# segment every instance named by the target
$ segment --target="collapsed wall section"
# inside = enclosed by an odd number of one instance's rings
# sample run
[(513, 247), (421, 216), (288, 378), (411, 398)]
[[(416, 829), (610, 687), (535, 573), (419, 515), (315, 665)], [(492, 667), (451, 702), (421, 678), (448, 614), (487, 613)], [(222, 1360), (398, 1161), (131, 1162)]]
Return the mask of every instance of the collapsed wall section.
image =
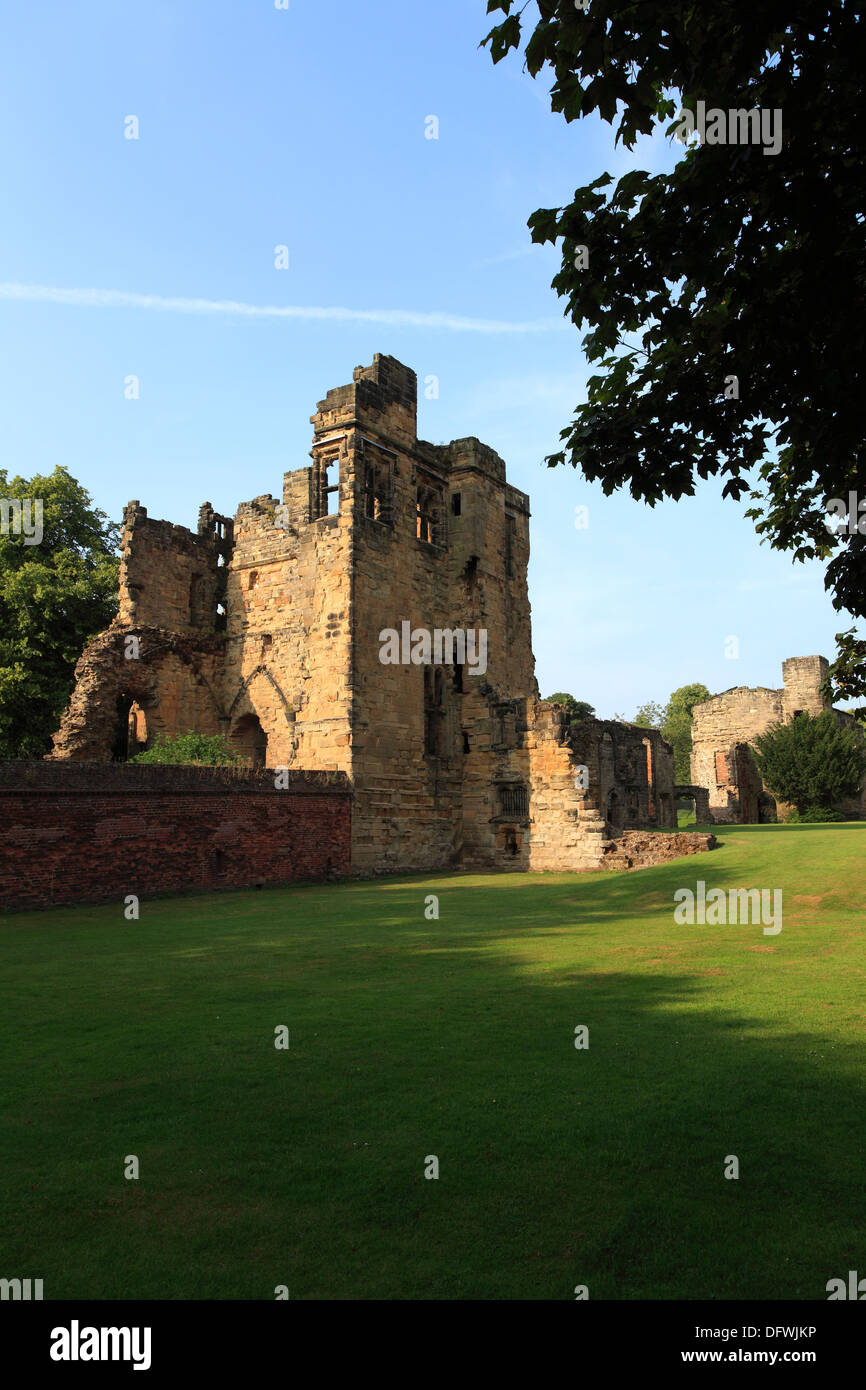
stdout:
[(534, 869), (582, 869), (608, 867), (603, 861), (613, 847), (613, 838), (630, 829), (675, 829), (673, 749), (656, 730), (595, 718), (569, 723), (565, 708), (545, 701), (533, 704), (530, 721), (532, 804), (530, 867)]
[[(351, 683), (350, 650), (351, 528), (348, 512), (311, 518), (308, 512), (265, 495), (240, 506), (234, 521), (234, 547), (227, 575), (227, 624), (223, 684), (229, 741), (243, 749), (245, 731), (256, 727), (261, 739), (260, 760), (272, 767), (300, 765), (320, 769), (350, 771), (350, 729)], [(284, 498), (309, 497), (311, 469), (303, 469), (287, 475)]]
[(157, 737), (191, 730), (212, 736), (221, 732), (221, 688), (223, 644), (218, 635), (177, 634), (158, 628), (137, 626), (134, 634), (114, 626), (89, 642), (75, 668), (75, 685), (48, 760), (124, 761), (154, 742)]
[(75, 668), (75, 685), (48, 759), (122, 761), (154, 742), (158, 735), (195, 732), (214, 735), (222, 731), (222, 667), (225, 579), (225, 564), (231, 548), (231, 523), (206, 504), (201, 508), (198, 532), (148, 517), (146, 509), (134, 500), (124, 509), (119, 576), (119, 612), (110, 627), (89, 642)]
[(222, 606), (223, 587), (220, 572), (231, 544), (230, 525), (226, 518), (218, 517), (206, 502), (201, 510), (198, 534), (166, 521), (152, 519), (138, 501), (132, 501), (125, 507), (122, 526), (118, 625), (128, 628), (146, 626), (186, 633), (191, 631), (211, 633), (224, 626)]

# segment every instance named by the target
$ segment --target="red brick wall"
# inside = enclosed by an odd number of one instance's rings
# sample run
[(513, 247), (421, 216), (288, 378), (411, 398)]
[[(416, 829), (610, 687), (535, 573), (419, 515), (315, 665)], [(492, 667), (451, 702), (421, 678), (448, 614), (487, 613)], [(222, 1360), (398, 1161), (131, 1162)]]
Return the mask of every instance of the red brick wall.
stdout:
[[(97, 766), (87, 790), (87, 764), (52, 764), (50, 777), (44, 777), (44, 765), (0, 764), (0, 907), (8, 909), (119, 900), (133, 893), (143, 900), (155, 895), (247, 887), (346, 875), (350, 872), (351, 794), (345, 775), (293, 773), (289, 789), (274, 790), (272, 773), (208, 777), (203, 770)], [(33, 767), (29, 781), (21, 769)], [(200, 774), (186, 780), (187, 771)]]

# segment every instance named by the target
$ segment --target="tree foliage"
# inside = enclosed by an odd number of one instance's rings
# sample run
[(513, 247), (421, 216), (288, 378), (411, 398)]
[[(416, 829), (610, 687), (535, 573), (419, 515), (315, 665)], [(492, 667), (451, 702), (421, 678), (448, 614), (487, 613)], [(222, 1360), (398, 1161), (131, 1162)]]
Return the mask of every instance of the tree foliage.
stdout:
[(664, 707), (655, 701), (648, 701), (641, 705), (637, 710), (634, 717), (630, 722), (640, 727), (660, 729), (664, 715)]
[(548, 702), (555, 703), (565, 707), (569, 723), (577, 722), (595, 717), (595, 708), (587, 702), (577, 700), (572, 695), (565, 692), (556, 692), (545, 698)]
[(679, 783), (689, 783), (691, 779), (690, 770), (690, 760), (692, 743), (692, 710), (697, 703), (710, 698), (710, 693), (706, 686), (700, 683), (694, 683), (675, 690), (664, 706), (655, 701), (648, 701), (639, 706), (632, 720), (626, 720), (625, 716), (617, 714), (614, 718), (623, 722), (629, 722), (639, 727), (657, 729), (673, 747), (675, 780)]
[(222, 736), (209, 736), (190, 731), (186, 734), (173, 736), (159, 735), (152, 747), (133, 757), (130, 762), (145, 764), (175, 764), (207, 766), (235, 764), (240, 760)]
[(665, 708), (660, 727), (664, 738), (674, 747), (674, 774), (676, 783), (686, 784), (691, 783), (692, 712), (695, 705), (710, 698), (710, 691), (702, 683), (694, 683), (678, 689), (672, 693)]
[(776, 724), (755, 740), (755, 761), (765, 785), (775, 796), (794, 805), (801, 815), (810, 808), (828, 807), (842, 798), (856, 795), (866, 768), (866, 750), (862, 736), (857, 729), (839, 723), (832, 712), (826, 711), (815, 717), (802, 712), (787, 724)]
[[(591, 0), (584, 11), (571, 0), (538, 0), (519, 9), (514, 0), (489, 0), (488, 11), (506, 15), (484, 39), (495, 63), (521, 47), (529, 75), (552, 72), (551, 107), (570, 123), (597, 111), (627, 148), (665, 121), (673, 132), (678, 108), (780, 111), (783, 135), (780, 152), (768, 156), (759, 144), (689, 146), (668, 175), (631, 170), (614, 183), (608, 172), (576, 191), (570, 205), (536, 210), (528, 220), (534, 242), (561, 243), (562, 267), (552, 282), (575, 325), (590, 329), (583, 342), (589, 361), (599, 367), (548, 465), (570, 463), (609, 493), (621, 487), (649, 504), (694, 494), (697, 480), (719, 475), (725, 496), (755, 502), (749, 514), (762, 538), (796, 558), (828, 560), (825, 582), (837, 611), (866, 615), (866, 525), (834, 536), (825, 523), (827, 501), (865, 488), (862, 366), (866, 345), (863, 188), (866, 184), (866, 113), (861, 68), (865, 26), (854, 0), (805, 0), (794, 7), (774, 0), (696, 5), (689, 0)], [(829, 694), (866, 697), (866, 645), (850, 631), (840, 634)], [(726, 398), (725, 383), (736, 376), (739, 398)]]
[(16, 534), (11, 512), (5, 534), (0, 534), (0, 758), (42, 757), (48, 750), (72, 688), (74, 667), (88, 639), (109, 625), (117, 610), (118, 529), (93, 503), (88, 492), (60, 465), (49, 475), (9, 476), (0, 468), (0, 499), (42, 501), (42, 537), (39, 543), (27, 544), (25, 534)]

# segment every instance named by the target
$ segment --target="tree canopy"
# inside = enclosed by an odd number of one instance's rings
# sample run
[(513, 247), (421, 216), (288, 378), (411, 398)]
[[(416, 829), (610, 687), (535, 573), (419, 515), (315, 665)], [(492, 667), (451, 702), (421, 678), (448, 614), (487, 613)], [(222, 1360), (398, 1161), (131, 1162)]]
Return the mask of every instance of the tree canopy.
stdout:
[[(698, 480), (720, 476), (725, 497), (754, 502), (748, 513), (762, 538), (795, 558), (828, 560), (825, 582), (836, 610), (866, 616), (866, 512), (857, 512), (857, 488), (866, 501), (862, 372), (866, 326), (861, 307), (866, 283), (862, 189), (866, 184), (862, 60), (864, 22), (853, 0), (806, 0), (793, 7), (774, 0), (695, 5), (692, 0), (534, 0), (489, 0), (488, 11), (506, 15), (484, 39), (495, 63), (521, 48), (529, 75), (551, 72), (550, 106), (570, 123), (597, 111), (627, 148), (666, 121), (669, 135), (683, 128), (679, 113), (761, 111), (780, 122), (780, 145), (711, 142), (709, 124), (700, 143), (687, 146), (671, 173), (628, 172), (615, 183), (606, 171), (577, 191), (568, 206), (535, 210), (528, 220), (534, 242), (561, 244), (562, 266), (552, 282), (576, 326), (590, 329), (583, 342), (589, 361), (599, 367), (548, 465), (571, 464), (609, 493), (621, 487), (650, 505), (694, 494)], [(853, 627), (838, 636), (829, 692), (833, 698), (866, 696), (866, 644)], [(847, 527), (836, 535), (825, 523), (829, 503), (856, 499)]]
[(830, 807), (841, 799), (856, 795), (866, 768), (866, 747), (860, 730), (839, 723), (833, 712), (826, 711), (815, 717), (803, 712), (786, 724), (775, 724), (755, 741), (755, 761), (765, 785), (775, 796), (794, 805), (800, 814), (814, 807)]
[[(60, 465), (49, 475), (9, 476), (0, 468), (0, 499), (7, 500), (0, 543), (0, 758), (39, 758), (47, 752), (72, 688), (74, 667), (87, 641), (110, 624), (117, 610), (118, 528), (93, 505), (89, 493)], [(26, 535), (20, 507), (28, 501), (31, 535)], [(36, 502), (41, 502), (41, 538), (36, 529)]]
[(664, 707), (655, 701), (647, 701), (638, 708), (633, 718), (630, 722), (640, 727), (660, 729), (664, 716)]
[(546, 697), (547, 701), (564, 706), (568, 714), (569, 722), (576, 722), (595, 717), (595, 708), (587, 702), (577, 700), (572, 695), (565, 692), (557, 692)]
[(665, 708), (661, 726), (662, 735), (674, 747), (674, 770), (676, 782), (686, 784), (691, 782), (692, 712), (695, 705), (712, 697), (707, 687), (701, 683), (694, 683), (678, 689), (672, 693)]
[(711, 697), (709, 690), (701, 683), (694, 683), (675, 690), (665, 705), (650, 700), (639, 706), (632, 719), (628, 721), (624, 715), (616, 714), (614, 718), (640, 727), (657, 729), (672, 746), (674, 751), (674, 772), (676, 782), (685, 784), (691, 781), (690, 762), (692, 742), (692, 711), (695, 705)]

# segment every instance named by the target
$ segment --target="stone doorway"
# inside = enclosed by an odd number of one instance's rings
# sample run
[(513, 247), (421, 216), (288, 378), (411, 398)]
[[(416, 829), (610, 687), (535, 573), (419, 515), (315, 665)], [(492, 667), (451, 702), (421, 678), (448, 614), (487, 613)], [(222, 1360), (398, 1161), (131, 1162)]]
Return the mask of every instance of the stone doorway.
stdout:
[(111, 760), (115, 762), (126, 762), (145, 749), (147, 742), (147, 724), (145, 712), (141, 705), (130, 694), (122, 693), (117, 696), (116, 705), (117, 714), (114, 737), (111, 750)]
[(238, 720), (230, 735), (230, 744), (233, 750), (249, 767), (256, 768), (267, 766), (267, 736), (257, 716), (251, 713)]

